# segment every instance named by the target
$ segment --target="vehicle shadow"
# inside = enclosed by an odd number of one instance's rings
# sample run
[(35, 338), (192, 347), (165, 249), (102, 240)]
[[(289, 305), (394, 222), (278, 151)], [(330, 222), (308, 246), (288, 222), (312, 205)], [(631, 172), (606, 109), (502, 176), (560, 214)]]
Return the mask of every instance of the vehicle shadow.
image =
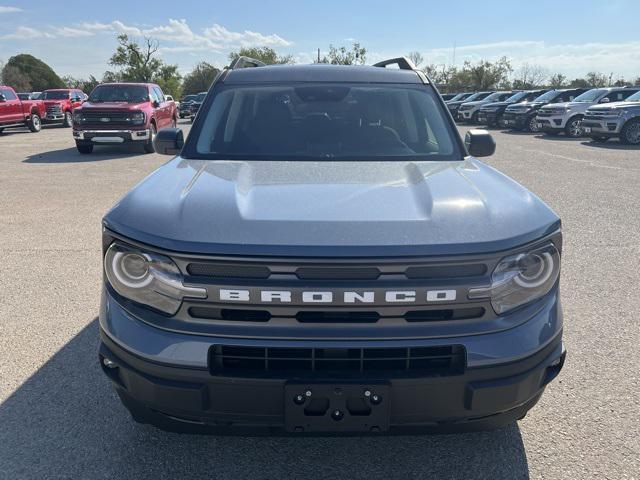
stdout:
[(565, 135), (554, 135), (536, 134), (535, 137), (536, 138), (544, 140), (554, 141), (561, 142), (576, 142), (581, 140), (584, 138), (574, 138), (568, 137)]
[(92, 154), (84, 155), (79, 153), (75, 147), (56, 150), (47, 151), (27, 156), (23, 161), (23, 163), (39, 164), (80, 163), (102, 161), (119, 158), (123, 156), (123, 154), (142, 155), (141, 147), (137, 145), (125, 145), (121, 146), (96, 146)]
[(98, 322), (94, 319), (0, 405), (0, 470), (6, 478), (133, 478), (137, 479), (180, 478), (260, 479), (265, 478), (347, 478), (351, 479), (466, 478), (529, 479), (527, 458), (519, 429), (515, 424), (500, 430), (467, 434), (420, 436), (299, 438), (285, 437), (205, 436), (171, 434), (133, 423), (97, 364)]
[(636, 150), (640, 150), (640, 145), (626, 145), (617, 141), (609, 141), (605, 143), (599, 143), (594, 141), (590, 141), (586, 140), (587, 141), (582, 141), (582, 144), (590, 147), (594, 147), (603, 149), (614, 150), (629, 150), (633, 151)]
[(525, 135), (528, 136), (535, 135), (533, 134), (535, 133), (521, 130), (504, 129), (499, 132), (508, 135), (521, 136)]

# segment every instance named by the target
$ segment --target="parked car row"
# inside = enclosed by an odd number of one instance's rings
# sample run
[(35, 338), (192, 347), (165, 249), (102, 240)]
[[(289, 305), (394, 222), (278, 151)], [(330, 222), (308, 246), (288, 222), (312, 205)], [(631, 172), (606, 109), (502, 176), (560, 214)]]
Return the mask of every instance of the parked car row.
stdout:
[(640, 145), (640, 87), (611, 87), (607, 88), (583, 88), (518, 91), (460, 93), (445, 101), (453, 118), (460, 122), (485, 125), (529, 132), (541, 132), (548, 135), (562, 134), (572, 138), (587, 136), (598, 142), (604, 142), (613, 137), (619, 137), (622, 143), (633, 145)]

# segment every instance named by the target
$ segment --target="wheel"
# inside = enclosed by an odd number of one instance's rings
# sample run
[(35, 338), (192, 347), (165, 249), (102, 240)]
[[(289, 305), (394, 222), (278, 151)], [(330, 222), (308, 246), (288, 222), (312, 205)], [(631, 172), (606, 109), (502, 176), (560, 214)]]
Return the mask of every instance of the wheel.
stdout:
[(536, 133), (540, 132), (541, 129), (538, 127), (538, 123), (535, 115), (529, 119), (525, 126), (525, 131)]
[(63, 120), (62, 127), (66, 128), (70, 128), (72, 125), (72, 116), (71, 112), (67, 111), (64, 114), (64, 118)]
[(474, 124), (478, 124), (479, 123), (478, 120), (479, 112), (475, 112), (472, 116), (470, 120), (470, 123)]
[(82, 154), (91, 154), (93, 150), (94, 146), (93, 144), (89, 144), (76, 142), (76, 146), (79, 153)]
[(583, 136), (583, 130), (581, 124), (583, 116), (578, 115), (571, 118), (567, 123), (565, 127), (565, 136), (572, 138), (577, 138)]
[(30, 131), (35, 133), (40, 131), (42, 127), (41, 122), (40, 116), (36, 114), (32, 114), (30, 119), (27, 123), (27, 127), (28, 127)]
[(593, 141), (597, 143), (606, 143), (609, 139), (609, 137), (596, 136), (592, 136), (591, 139)]
[(627, 122), (623, 127), (621, 131), (620, 137), (620, 141), (624, 144), (629, 145), (640, 145), (640, 118), (636, 118)]
[(150, 130), (150, 137), (148, 141), (144, 143), (143, 149), (144, 148), (144, 153), (154, 153), (155, 151), (153, 144), (153, 139), (155, 138), (157, 131), (156, 127), (154, 123), (151, 123)]

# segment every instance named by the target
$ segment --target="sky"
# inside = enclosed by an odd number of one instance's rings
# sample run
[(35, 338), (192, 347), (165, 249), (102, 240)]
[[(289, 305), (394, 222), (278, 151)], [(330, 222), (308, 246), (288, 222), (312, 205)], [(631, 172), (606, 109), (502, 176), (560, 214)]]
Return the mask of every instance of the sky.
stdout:
[(115, 48), (117, 34), (125, 33), (137, 38), (149, 36), (160, 40), (160, 54), (166, 62), (178, 65), (182, 74), (187, 73), (197, 62), (206, 61), (220, 67), (228, 63), (228, 53), (244, 46), (270, 46), (282, 54), (292, 54), (298, 63), (310, 63), (319, 49), (324, 53), (330, 44), (341, 46), (357, 41), (367, 48), (367, 63), (419, 51), (429, 64), (461, 66), (465, 60), (496, 59), (504, 55), (510, 58), (516, 71), (524, 63), (543, 66), (550, 73), (562, 73), (573, 79), (593, 70), (630, 79), (640, 78), (640, 0), (539, 0), (535, 2), (501, 1), (484, 2), (462, 0), (436, 1), (407, 1), (291, 0), (255, 1), (233, 0), (200, 2), (185, 0), (157, 0), (150, 2), (107, 0), (103, 2), (39, 0), (0, 0), (0, 61), (6, 61), (14, 54), (30, 53), (51, 65), (58, 74), (86, 78), (91, 74), (101, 77)]

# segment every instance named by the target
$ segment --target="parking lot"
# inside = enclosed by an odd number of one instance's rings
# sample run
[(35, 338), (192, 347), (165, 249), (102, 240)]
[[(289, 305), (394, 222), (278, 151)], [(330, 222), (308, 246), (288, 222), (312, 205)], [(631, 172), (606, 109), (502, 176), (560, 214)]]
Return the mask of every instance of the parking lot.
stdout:
[(637, 478), (640, 469), (640, 296), (637, 291), (640, 280), (640, 149), (612, 142), (598, 145), (585, 140), (493, 131), (498, 146), (496, 155), (486, 161), (528, 187), (556, 210), (563, 220), (564, 238), (562, 281), (567, 363), (559, 380), (551, 384), (541, 401), (520, 424), (497, 431), (459, 435), (345, 438), (229, 437), (179, 436), (132, 423), (97, 364), (98, 314), (101, 274), (100, 219), (121, 195), (169, 158), (120, 147), (100, 147), (90, 156), (78, 155), (69, 130), (50, 126), (37, 134), (15, 129), (0, 137), (0, 479), (44, 478), (309, 478), (477, 478), (614, 479)]

